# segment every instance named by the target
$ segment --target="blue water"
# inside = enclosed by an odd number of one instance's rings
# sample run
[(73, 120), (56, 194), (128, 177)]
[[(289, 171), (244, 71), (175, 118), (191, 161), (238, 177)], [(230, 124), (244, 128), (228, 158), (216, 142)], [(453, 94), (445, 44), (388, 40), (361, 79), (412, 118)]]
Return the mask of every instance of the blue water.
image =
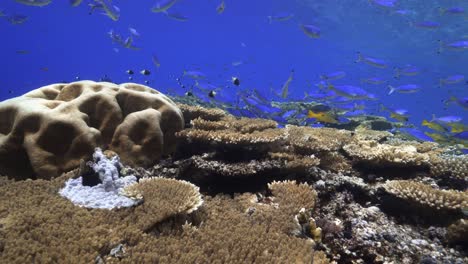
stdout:
[[(446, 105), (443, 101), (451, 97), (467, 97), (468, 49), (457, 51), (443, 49), (439, 54), (440, 42), (447, 43), (468, 38), (468, 1), (456, 0), (431, 1), (423, 0), (402, 0), (397, 2), (397, 8), (382, 8), (366, 0), (286, 1), (258, 0), (254, 1), (226, 0), (225, 13), (219, 14), (215, 11), (221, 0), (200, 1), (181, 0), (168, 10), (189, 18), (184, 22), (174, 20), (161, 13), (150, 12), (155, 1), (114, 0), (113, 4), (121, 8), (120, 20), (114, 21), (97, 11), (90, 15), (89, 1), (84, 0), (79, 7), (71, 7), (68, 0), (56, 0), (44, 7), (25, 6), (12, 0), (5, 0), (0, 3), (0, 10), (9, 15), (24, 15), (29, 17), (25, 24), (13, 25), (4, 17), (0, 17), (0, 35), (3, 41), (0, 50), (1, 65), (0, 100), (11, 98), (48, 84), (81, 80), (98, 80), (106, 75), (115, 83), (129, 82), (126, 70), (134, 70), (133, 82), (142, 83), (148, 81), (150, 86), (163, 92), (176, 91), (182, 94), (186, 91), (178, 85), (176, 78), (181, 76), (184, 70), (196, 70), (204, 72), (212, 84), (223, 87), (219, 94), (235, 95), (238, 90), (247, 92), (255, 88), (268, 94), (272, 87), (278, 93), (292, 70), (296, 71), (290, 86), (288, 100), (302, 99), (305, 92), (317, 91), (315, 84), (320, 81), (320, 75), (336, 71), (345, 71), (347, 76), (332, 83), (357, 85), (376, 95), (379, 101), (366, 102), (366, 112), (388, 116), (386, 112), (378, 113), (378, 104), (409, 109), (410, 122), (419, 126), (423, 119), (431, 119), (432, 113), (437, 116), (454, 115), (463, 117), (463, 122), (467, 124), (468, 112), (457, 104)], [(133, 43), (141, 50), (130, 50), (113, 43), (107, 33), (112, 29), (125, 37), (130, 35), (129, 27), (135, 28), (141, 35)], [(417, 93), (388, 95), (387, 85), (410, 84), (419, 84), (423, 88)], [(356, 63), (357, 52), (387, 61), (390, 66), (384, 70), (364, 63)], [(394, 78), (394, 67), (402, 67), (408, 64), (416, 66), (421, 72), (415, 76), (403, 76), (398, 80)], [(313, 24), (321, 29), (321, 38), (309, 38), (300, 28), (299, 24)], [(465, 75), (465, 80), (458, 84), (439, 87), (439, 79), (456, 74)], [(374, 76), (385, 79), (388, 83), (379, 85), (361, 84), (360, 79)], [(419, 28), (412, 24), (426, 20), (440, 22), (440, 27), (435, 29)], [(269, 22), (268, 17), (283, 12), (295, 14), (290, 20)], [(463, 7), (466, 11), (463, 15), (441, 14), (440, 8)], [(230, 83), (231, 76), (238, 76), (242, 82), (238, 88)], [(152, 54), (157, 54), (161, 64), (158, 69), (152, 62)], [(143, 69), (151, 70), (151, 75), (145, 77), (137, 72)], [(398, 9), (409, 10), (410, 14), (400, 15), (396, 13)], [(183, 83), (190, 87), (194, 81), (183, 77)], [(18, 54), (18, 50), (25, 50), (28, 54)], [(243, 62), (233, 67), (233, 62)]]

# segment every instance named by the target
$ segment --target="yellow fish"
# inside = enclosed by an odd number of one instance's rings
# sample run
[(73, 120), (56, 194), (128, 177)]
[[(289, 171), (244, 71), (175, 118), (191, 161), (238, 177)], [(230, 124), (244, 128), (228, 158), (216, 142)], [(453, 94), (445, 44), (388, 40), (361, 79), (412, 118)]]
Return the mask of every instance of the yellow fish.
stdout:
[(426, 120), (423, 120), (422, 125), (427, 127), (433, 130), (440, 132), (447, 132), (447, 129), (441, 125), (437, 123), (433, 122), (430, 122)]
[(402, 115), (395, 113), (391, 113), (390, 116), (392, 118), (402, 122), (407, 122), (408, 120), (408, 116), (404, 115)]
[(452, 124), (447, 124), (450, 126), (451, 130), (450, 132), (453, 133), (460, 133), (468, 130), (468, 127), (461, 123), (450, 123)]
[(448, 140), (444, 135), (436, 133), (432, 133), (426, 132), (424, 134), (428, 136), (438, 143), (447, 143), (448, 141)]
[(308, 118), (313, 118), (320, 122), (325, 123), (330, 123), (334, 124), (338, 123), (338, 122), (335, 117), (331, 114), (326, 112), (315, 112), (311, 110), (309, 110), (308, 113)]

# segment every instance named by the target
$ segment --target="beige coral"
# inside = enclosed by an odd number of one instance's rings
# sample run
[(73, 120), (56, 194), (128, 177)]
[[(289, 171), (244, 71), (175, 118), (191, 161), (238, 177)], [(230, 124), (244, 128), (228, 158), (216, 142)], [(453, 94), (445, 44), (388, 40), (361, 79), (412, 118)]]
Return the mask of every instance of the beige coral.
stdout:
[(330, 128), (323, 128), (301, 127), (291, 125), (287, 125), (286, 127), (288, 143), (293, 147), (296, 153), (307, 154), (315, 154), (319, 152), (338, 151), (345, 144), (351, 140), (352, 133), (349, 131)]
[(227, 115), (227, 114), (224, 110), (216, 108), (207, 108), (199, 106), (195, 106), (179, 103), (177, 103), (177, 105), (181, 110), (183, 114), (183, 116), (186, 122), (199, 118), (206, 120), (212, 121), (216, 121), (221, 119)]
[(175, 133), (183, 128), (184, 123), (182, 113), (170, 99), (159, 92), (146, 86), (130, 83), (118, 85), (104, 82), (81, 81), (67, 84), (55, 84), (39, 88), (21, 96), (0, 103), (0, 164), (3, 172), (19, 178), (36, 176), (42, 178), (54, 177), (79, 165), (80, 159), (90, 156), (95, 147), (109, 148), (117, 152), (125, 163), (136, 165), (147, 166), (158, 160), (162, 155), (170, 153), (175, 150)]
[(383, 186), (386, 191), (402, 199), (408, 200), (423, 206), (433, 208), (439, 210), (443, 209), (450, 210), (459, 210), (468, 207), (468, 193), (452, 190), (437, 190), (428, 185), (410, 180), (394, 180), (388, 181)]
[(441, 155), (434, 159), (430, 167), (432, 175), (437, 176), (448, 175), (457, 178), (462, 179), (466, 179), (468, 176), (468, 155), (455, 156), (451, 155), (447, 155), (443, 156)]
[(370, 164), (374, 166), (395, 166), (399, 167), (418, 166), (429, 166), (432, 157), (427, 153), (419, 153), (416, 147), (410, 144), (396, 146), (388, 144), (382, 144), (372, 140), (354, 140), (353, 142), (348, 144), (343, 147), (344, 151), (356, 162)]
[[(141, 215), (135, 220), (135, 224), (144, 230), (147, 230), (156, 224), (172, 216), (180, 214), (189, 214), (195, 211), (204, 203), (198, 187), (186, 181), (157, 177), (141, 178), (138, 183), (133, 184), (124, 188), (122, 194), (135, 199), (142, 199), (143, 203), (135, 208), (136, 215)], [(144, 218), (140, 216), (151, 212), (152, 216)]]

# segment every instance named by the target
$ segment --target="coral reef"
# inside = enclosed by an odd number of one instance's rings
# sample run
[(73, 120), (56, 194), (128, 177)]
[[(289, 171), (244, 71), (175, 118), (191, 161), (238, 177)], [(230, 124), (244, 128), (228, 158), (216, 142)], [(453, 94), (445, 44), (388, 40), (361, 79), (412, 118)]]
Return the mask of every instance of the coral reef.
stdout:
[[(151, 167), (143, 167), (119, 158), (120, 152), (109, 145), (104, 152), (96, 152), (92, 161), (84, 156), (74, 165), (76, 169), (56, 178), (16, 181), (0, 176), (0, 259), (6, 263), (55, 262), (86, 263), (216, 263), (432, 263), (467, 263), (467, 203), (466, 156), (455, 156), (451, 149), (435, 143), (422, 143), (400, 139), (385, 131), (374, 131), (362, 126), (353, 126), (354, 131), (329, 128), (315, 128), (290, 125), (279, 129), (276, 122), (264, 119), (235, 118), (221, 110), (178, 104), (185, 118), (185, 129), (174, 133), (178, 143), (175, 153)], [(134, 202), (131, 206), (107, 210), (77, 206), (59, 195), (64, 186), (80, 179), (83, 186), (107, 189)], [(122, 188), (115, 183), (127, 177), (134, 179)], [(139, 133), (136, 138), (145, 137)]]
[(174, 133), (182, 129), (184, 122), (182, 114), (173, 101), (157, 91), (145, 86), (131, 83), (126, 83), (119, 85), (103, 82), (82, 81), (66, 84), (55, 84), (39, 88), (23, 95), (0, 103), (0, 173), (8, 174), (9, 177), (24, 178), (35, 177), (49, 179), (77, 167), (81, 159), (88, 158), (96, 146), (116, 151), (125, 163), (137, 166), (148, 166), (153, 164), (163, 156), (174, 151), (175, 147)]

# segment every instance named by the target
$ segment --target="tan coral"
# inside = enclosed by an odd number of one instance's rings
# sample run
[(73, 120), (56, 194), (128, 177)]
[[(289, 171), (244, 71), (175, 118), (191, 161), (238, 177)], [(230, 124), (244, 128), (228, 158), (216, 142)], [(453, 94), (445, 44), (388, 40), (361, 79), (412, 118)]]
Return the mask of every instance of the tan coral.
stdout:
[(452, 190), (437, 190), (428, 185), (410, 180), (391, 180), (393, 181), (388, 181), (383, 185), (386, 191), (402, 199), (408, 200), (423, 206), (433, 208), (439, 210), (443, 209), (448, 210), (459, 210), (468, 207), (468, 193)]
[(330, 128), (323, 128), (301, 127), (291, 125), (287, 125), (286, 127), (288, 142), (294, 149), (296, 153), (307, 154), (314, 154), (319, 152), (336, 151), (340, 149), (345, 144), (351, 140), (352, 133), (349, 131)]
[(224, 110), (216, 108), (206, 108), (199, 106), (194, 106), (185, 104), (177, 103), (177, 105), (181, 110), (183, 114), (183, 116), (186, 122), (199, 118), (206, 120), (212, 121), (216, 121), (221, 119), (227, 115), (227, 114)]
[(449, 155), (444, 156), (439, 156), (433, 159), (430, 167), (432, 175), (437, 176), (441, 176), (446, 175), (457, 178), (462, 179), (466, 179), (468, 176), (468, 155), (457, 156)]
[(271, 128), (276, 128), (278, 124), (272, 120), (256, 118), (236, 118), (232, 116), (226, 116), (220, 120), (214, 121), (205, 120), (200, 118), (195, 119), (191, 122), (194, 129), (209, 130), (221, 130), (225, 129), (228, 130), (237, 131), (244, 134), (247, 133), (251, 133), (255, 131), (260, 131)]
[[(135, 213), (140, 216), (135, 220), (135, 224), (144, 230), (147, 230), (156, 224), (172, 216), (180, 214), (189, 214), (195, 211), (204, 203), (198, 187), (186, 181), (157, 177), (141, 178), (138, 183), (133, 184), (124, 188), (122, 194), (135, 199), (143, 199), (143, 203), (135, 208)], [(140, 217), (147, 213), (149, 217)]]
[(447, 229), (447, 238), (450, 243), (465, 243), (465, 245), (468, 241), (468, 219), (461, 219), (456, 222), (450, 225)]
[(297, 184), (296, 181), (275, 181), (268, 184), (268, 188), (270, 189), (272, 193), (278, 200), (277, 200), (281, 207), (283, 206), (287, 208), (291, 207), (295, 211), (299, 212), (303, 208), (312, 208), (315, 206), (315, 202), (317, 198), (317, 193), (312, 188), (312, 187), (305, 183)]
[(282, 142), (285, 138), (285, 133), (280, 129), (268, 129), (261, 131), (255, 131), (251, 133), (243, 134), (236, 131), (224, 130), (211, 131), (186, 129), (175, 134), (177, 137), (184, 138), (190, 141), (196, 141), (208, 144), (212, 143), (216, 143), (226, 145), (247, 146), (251, 147), (256, 145), (260, 145), (271, 144)]
[(286, 168), (290, 169), (305, 170), (306, 170), (312, 167), (318, 166), (321, 162), (319, 158), (318, 158), (313, 155), (308, 155), (306, 156), (288, 153), (282, 152), (271, 152), (267, 154), (273, 159), (283, 160), (285, 163)]
[(183, 128), (184, 121), (181, 112), (170, 99), (157, 91), (146, 86), (129, 83), (119, 85), (103, 82), (81, 81), (67, 84), (54, 84), (37, 89), (18, 97), (0, 103), (0, 164), (4, 173), (20, 178), (36, 176), (42, 178), (50, 178), (78, 166), (80, 159), (85, 158), (92, 154), (95, 147), (110, 148), (120, 155), (124, 163), (147, 166), (156, 161), (162, 156), (175, 150), (175, 133)]
[(416, 147), (410, 144), (396, 146), (388, 144), (381, 144), (373, 140), (354, 140), (353, 142), (346, 145), (343, 148), (348, 155), (352, 158), (354, 162), (368, 164), (379, 167), (390, 166), (404, 167), (415, 166), (429, 166), (432, 157), (427, 153), (419, 153)]

